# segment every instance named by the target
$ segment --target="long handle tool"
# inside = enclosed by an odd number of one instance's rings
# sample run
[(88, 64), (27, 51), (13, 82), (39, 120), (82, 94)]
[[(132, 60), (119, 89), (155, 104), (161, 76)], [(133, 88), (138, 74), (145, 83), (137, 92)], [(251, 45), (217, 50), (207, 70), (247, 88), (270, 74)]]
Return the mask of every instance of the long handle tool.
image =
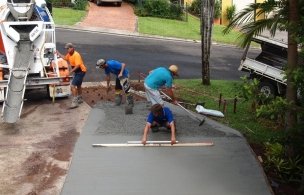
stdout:
[[(206, 117), (205, 117), (202, 119), (201, 119), (194, 114), (190, 111), (185, 108), (177, 102), (177, 105), (180, 107), (189, 114), (200, 122), (199, 125), (200, 126), (204, 124)], [(168, 98), (168, 99), (172, 100), (172, 98), (168, 96), (168, 95), (161, 91), (160, 90), (161, 94), (162, 94)]]

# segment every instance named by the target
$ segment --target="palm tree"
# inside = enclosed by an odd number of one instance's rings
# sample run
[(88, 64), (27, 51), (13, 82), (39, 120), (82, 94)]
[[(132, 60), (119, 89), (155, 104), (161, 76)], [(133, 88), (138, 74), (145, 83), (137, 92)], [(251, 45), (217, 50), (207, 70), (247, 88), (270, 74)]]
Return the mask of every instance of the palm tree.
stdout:
[(202, 59), (202, 81), (203, 85), (210, 85), (210, 70), (209, 66), (210, 52), (211, 41), (212, 29), (214, 14), (214, 8), (215, 0), (203, 0), (201, 6), (201, 39)]
[[(274, 37), (277, 30), (286, 30), (288, 33), (288, 52), (287, 77), (287, 88), (286, 97), (289, 102), (294, 103), (296, 102), (296, 88), (293, 81), (291, 73), (298, 67), (297, 37), (300, 37), (299, 33), (301, 28), (303, 29), (303, 25), (299, 25), (299, 12), (304, 4), (303, 0), (267, 0), (262, 3), (255, 3), (251, 4), (236, 15), (229, 24), (224, 31), (224, 33), (229, 33), (232, 28), (240, 27), (240, 31), (243, 33), (241, 38), (242, 42), (239, 44), (243, 47), (248, 46), (252, 37), (259, 35), (265, 30), (269, 31), (272, 37)], [(286, 116), (286, 128), (290, 129), (296, 126), (296, 113), (291, 107)], [(264, 19), (259, 20), (255, 20), (255, 18), (263, 14), (273, 14), (268, 17)]]

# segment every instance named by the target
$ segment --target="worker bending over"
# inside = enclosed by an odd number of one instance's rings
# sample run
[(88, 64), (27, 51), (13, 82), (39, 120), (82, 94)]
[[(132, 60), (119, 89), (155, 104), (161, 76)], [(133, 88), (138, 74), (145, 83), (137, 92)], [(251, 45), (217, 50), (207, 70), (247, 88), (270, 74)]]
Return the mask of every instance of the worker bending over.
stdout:
[(177, 102), (174, 96), (173, 89), (172, 91), (173, 80), (174, 76), (178, 76), (178, 67), (175, 65), (170, 65), (169, 68), (164, 67), (160, 67), (150, 71), (149, 75), (145, 78), (144, 84), (146, 95), (147, 101), (151, 103), (152, 105), (156, 104), (160, 104), (164, 107), (164, 102), (161, 97), (159, 90), (164, 87), (166, 87), (168, 95), (171, 97), (173, 103), (177, 105)]
[(146, 144), (148, 133), (151, 128), (153, 133), (159, 131), (159, 128), (162, 127), (166, 127), (166, 128), (171, 130), (171, 145), (176, 144), (176, 135), (175, 137), (176, 130), (175, 123), (173, 117), (172, 111), (167, 107), (163, 107), (163, 106), (159, 104), (155, 104), (151, 107), (151, 111), (149, 114), (147, 118), (147, 121), (145, 126), (143, 135), (142, 140), (142, 144)]
[(122, 100), (122, 89), (126, 95), (127, 106), (128, 105), (133, 107), (134, 105), (133, 95), (129, 92), (130, 88), (129, 75), (129, 70), (125, 68), (127, 64), (114, 60), (109, 60), (99, 59), (96, 64), (96, 67), (104, 69), (106, 75), (105, 79), (107, 82), (107, 91), (108, 93), (111, 89), (110, 84), (111, 77), (110, 79), (110, 73), (114, 74), (116, 76), (115, 93), (115, 101), (116, 105), (120, 105)]

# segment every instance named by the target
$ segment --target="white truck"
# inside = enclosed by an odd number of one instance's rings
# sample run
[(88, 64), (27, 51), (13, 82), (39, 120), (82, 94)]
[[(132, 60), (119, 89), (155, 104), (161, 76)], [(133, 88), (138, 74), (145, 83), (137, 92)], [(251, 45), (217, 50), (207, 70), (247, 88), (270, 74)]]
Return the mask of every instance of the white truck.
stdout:
[(259, 36), (254, 38), (251, 40), (261, 46), (261, 51), (258, 56), (252, 58), (248, 57), (248, 53), (249, 45), (246, 49), (242, 59), (238, 71), (244, 71), (249, 72), (249, 77), (252, 79), (256, 78), (261, 82), (259, 87), (261, 92), (268, 96), (273, 95), (273, 96), (277, 95), (281, 95), (285, 94), (286, 90), (286, 81), (284, 71), (284, 67), (287, 66), (287, 51), (288, 45), (285, 43), (280, 41), (267, 38), (268, 37)]
[(47, 89), (49, 96), (54, 98), (59, 97), (70, 96), (69, 72), (68, 65), (63, 59), (57, 59), (55, 53), (56, 49), (55, 30), (54, 22), (44, 0), (0, 0), (0, 102), (3, 101), (2, 111), (2, 115), (4, 122), (11, 123), (15, 123), (19, 118), (21, 113), (24, 100), (24, 94), (26, 89), (39, 89), (43, 88)]

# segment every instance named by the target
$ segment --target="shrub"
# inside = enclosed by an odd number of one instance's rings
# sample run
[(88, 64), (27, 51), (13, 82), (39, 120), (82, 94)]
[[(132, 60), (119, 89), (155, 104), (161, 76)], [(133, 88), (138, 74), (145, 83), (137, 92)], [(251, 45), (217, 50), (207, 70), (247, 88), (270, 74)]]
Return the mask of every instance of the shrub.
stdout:
[(71, 2), (71, 0), (49, 0), (49, 2), (51, 2), (54, 8), (55, 7), (72, 7), (73, 5)]
[[(201, 9), (201, 4), (202, 0), (194, 0), (190, 6), (189, 5), (188, 11), (192, 14), (196, 16), (200, 17)], [(214, 9), (214, 18), (220, 18), (221, 14), (221, 0), (215, 0)]]
[(194, 15), (200, 17), (201, 9), (201, 0), (194, 0), (191, 4), (188, 9), (189, 12)]
[(235, 5), (233, 5), (226, 8), (226, 17), (230, 22), (232, 20), (235, 14), (236, 10), (236, 9)]
[(221, 0), (215, 0), (214, 11), (214, 17), (215, 19), (220, 18), (221, 14)]
[(169, 1), (165, 0), (147, 0), (145, 1), (144, 1), (142, 6), (140, 6), (135, 9), (135, 13), (140, 16), (148, 16), (164, 18), (175, 19), (181, 19), (183, 14), (181, 6), (177, 4), (171, 4)]
[(88, 6), (88, 1), (86, 0), (75, 0), (74, 3), (74, 7), (73, 8), (77, 10), (86, 10), (87, 4)]

